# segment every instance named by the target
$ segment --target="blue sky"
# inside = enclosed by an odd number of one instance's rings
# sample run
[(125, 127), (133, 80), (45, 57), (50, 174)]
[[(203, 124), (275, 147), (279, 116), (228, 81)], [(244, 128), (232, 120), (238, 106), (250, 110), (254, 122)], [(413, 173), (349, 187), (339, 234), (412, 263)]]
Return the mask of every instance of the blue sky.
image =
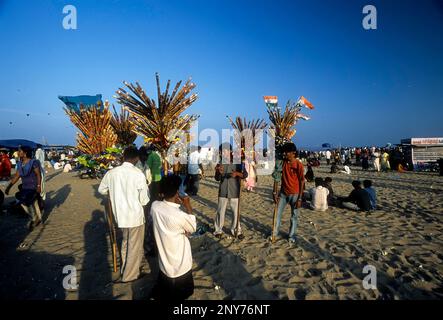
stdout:
[[(305, 112), (313, 118), (308, 122), (299, 121), (295, 142), (301, 146), (317, 146), (325, 142), (346, 145), (383, 145), (388, 142), (395, 143), (406, 137), (443, 136), (443, 5), (438, 1), (404, 1), (396, 0), (374, 1), (343, 0), (327, 1), (229, 1), (155, 1), (129, 0), (125, 1), (87, 0), (45, 1), (0, 0), (0, 87), (2, 98), (0, 102), (0, 139), (25, 138), (40, 142), (44, 136), (50, 144), (74, 144), (76, 131), (64, 113), (58, 95), (103, 94), (104, 98), (114, 102), (113, 96), (123, 81), (139, 81), (149, 94), (155, 96), (155, 72), (159, 72), (163, 85), (169, 78), (174, 82), (192, 76), (199, 98), (187, 112), (201, 114), (199, 128), (229, 128), (225, 115), (268, 119), (262, 95), (278, 95), (281, 104), (304, 95), (316, 106), (315, 110)], [(369, 31), (362, 28), (362, 8), (367, 4), (376, 5), (378, 15), (378, 29)], [(66, 30), (62, 28), (63, 8), (67, 3), (77, 7), (78, 30)]]

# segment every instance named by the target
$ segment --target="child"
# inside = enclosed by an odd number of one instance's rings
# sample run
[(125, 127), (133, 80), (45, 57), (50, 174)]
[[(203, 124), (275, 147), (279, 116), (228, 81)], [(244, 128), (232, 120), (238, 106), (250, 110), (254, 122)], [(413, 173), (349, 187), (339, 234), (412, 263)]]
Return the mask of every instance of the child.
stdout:
[(377, 206), (376, 203), (376, 192), (374, 188), (372, 186), (372, 181), (370, 180), (364, 180), (363, 182), (364, 190), (369, 194), (371, 210), (375, 210)]

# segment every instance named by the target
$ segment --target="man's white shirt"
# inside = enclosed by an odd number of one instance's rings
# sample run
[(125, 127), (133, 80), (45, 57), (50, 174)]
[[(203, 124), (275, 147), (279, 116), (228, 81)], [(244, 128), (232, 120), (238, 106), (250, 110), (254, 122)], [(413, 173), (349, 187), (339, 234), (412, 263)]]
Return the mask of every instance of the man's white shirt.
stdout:
[(155, 201), (152, 205), (150, 214), (152, 215), (154, 234), (157, 245), (159, 256), (159, 266), (161, 271), (169, 278), (175, 278), (184, 275), (192, 269), (192, 255), (190, 242), (185, 233), (192, 233), (196, 231), (196, 220), (195, 216), (186, 213), (180, 209), (180, 205), (172, 202), (164, 201)]
[(149, 202), (148, 187), (144, 174), (132, 164), (128, 162), (124, 162), (121, 166), (115, 168), (107, 172), (101, 182), (98, 190), (101, 194), (105, 195), (109, 194), (111, 200), (111, 204), (115, 220), (119, 228), (130, 228), (137, 227), (145, 223), (145, 219), (143, 206)]
[(327, 198), (329, 194), (329, 190), (328, 189), (323, 187), (324, 186), (317, 186), (319, 187), (312, 188), (309, 190), (311, 197), (311, 208), (318, 211), (326, 211), (328, 208)]
[(195, 151), (191, 153), (189, 157), (188, 169), (188, 173), (192, 175), (196, 175), (199, 174), (199, 165), (202, 164), (202, 158), (201, 153), (197, 152), (199, 151)]

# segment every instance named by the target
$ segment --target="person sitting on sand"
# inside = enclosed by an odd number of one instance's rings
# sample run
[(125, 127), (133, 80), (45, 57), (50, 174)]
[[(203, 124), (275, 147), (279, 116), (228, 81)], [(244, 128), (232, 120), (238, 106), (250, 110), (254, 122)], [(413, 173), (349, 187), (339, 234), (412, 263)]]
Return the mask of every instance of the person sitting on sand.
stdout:
[(351, 174), (351, 170), (350, 170), (349, 166), (345, 165), (344, 168), (344, 170), (339, 171), (342, 173), (344, 173), (349, 175)]
[(289, 243), (296, 243), (296, 233), (298, 210), (301, 207), (302, 195), (304, 188), (304, 170), (303, 165), (297, 157), (297, 149), (294, 143), (288, 143), (283, 146), (283, 159), (284, 157), (281, 181), (281, 189), (277, 203), (277, 214), (274, 232), (270, 239), (275, 238), (278, 236), (282, 215), (287, 204), (290, 204), (291, 208), (290, 228), (289, 235)]
[(361, 188), (361, 182), (356, 180), (352, 182), (354, 189), (348, 197), (342, 199), (342, 206), (348, 209), (356, 211), (370, 211), (371, 209), (370, 197), (368, 192)]
[[(219, 182), (218, 205), (215, 222), (215, 230), (214, 235), (219, 238), (221, 238), (223, 234), (224, 219), (227, 206), (229, 204), (233, 213), (231, 228), (231, 232), (233, 236), (237, 236), (239, 239), (243, 239), (244, 237), (241, 231), (241, 226), (238, 217), (238, 206), (241, 184), (240, 186), (241, 179), (247, 178), (248, 174), (245, 168), (242, 164), (233, 164), (233, 158), (232, 146), (229, 144), (220, 144), (219, 151), (222, 159), (221, 163), (217, 164), (215, 170), (215, 180)], [(225, 161), (229, 161), (229, 163), (224, 163)]]
[(364, 180), (363, 182), (364, 190), (369, 194), (370, 202), (371, 209), (374, 210), (377, 208), (376, 197), (376, 192), (374, 188), (372, 186), (372, 181), (370, 180)]
[(324, 180), (323, 186), (327, 189), (328, 189), (329, 193), (327, 198), (328, 204), (329, 205), (335, 205), (335, 199), (334, 192), (332, 186), (332, 178), (330, 177), (326, 177)]
[(330, 173), (334, 174), (338, 172), (339, 170), (338, 166), (336, 162), (334, 162), (331, 166), (331, 168)]
[(143, 248), (145, 229), (145, 222), (144, 207), (149, 203), (148, 188), (145, 176), (135, 165), (139, 160), (139, 153), (136, 147), (130, 146), (125, 149), (123, 153), (124, 162), (119, 166), (107, 172), (99, 185), (98, 192), (103, 195), (109, 195), (114, 218), (118, 228), (121, 229), (123, 237), (121, 247), (121, 255), (122, 261), (121, 265), (120, 278), (113, 282), (119, 283), (130, 282), (138, 279), (140, 275), (140, 268), (143, 256)]
[[(196, 218), (192, 213), (192, 209), (189, 196), (183, 196), (179, 194), (179, 189), (182, 182), (180, 177), (176, 175), (164, 176), (160, 182), (160, 192), (164, 197), (164, 201), (155, 201), (152, 205), (150, 213), (152, 217), (154, 234), (158, 252), (159, 260), (159, 272), (157, 282), (153, 290), (152, 297), (155, 299), (169, 301), (184, 300), (193, 294), (194, 290), (194, 284), (192, 272), (192, 254), (190, 242), (187, 236), (196, 232)], [(185, 207), (186, 213), (180, 209), (181, 204)]]
[(329, 194), (329, 190), (323, 186), (324, 183), (323, 178), (319, 177), (315, 178), (315, 187), (310, 189), (309, 191), (310, 197), (310, 207), (312, 210), (319, 211), (326, 211), (328, 208), (328, 203), (327, 199)]

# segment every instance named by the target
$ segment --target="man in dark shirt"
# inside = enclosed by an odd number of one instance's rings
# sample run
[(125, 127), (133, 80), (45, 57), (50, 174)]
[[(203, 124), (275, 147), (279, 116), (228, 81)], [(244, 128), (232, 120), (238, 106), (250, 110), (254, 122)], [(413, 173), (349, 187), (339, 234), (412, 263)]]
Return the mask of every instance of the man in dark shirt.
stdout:
[(361, 187), (361, 182), (356, 180), (352, 182), (354, 189), (347, 198), (343, 198), (342, 203), (343, 207), (356, 211), (370, 211), (371, 209), (370, 197), (368, 193)]
[(233, 236), (236, 236), (240, 239), (244, 238), (241, 232), (240, 222), (238, 218), (238, 204), (241, 184), (240, 183), (241, 179), (245, 179), (248, 175), (245, 167), (241, 164), (234, 164), (233, 161), (232, 146), (228, 145), (228, 146), (222, 144), (220, 147), (220, 154), (224, 153), (223, 160), (228, 159), (229, 163), (223, 163), (226, 161), (221, 161), (221, 163), (217, 164), (215, 171), (215, 180), (220, 182), (218, 197), (218, 207), (215, 222), (215, 230), (214, 235), (219, 238), (222, 238), (225, 214), (228, 203), (229, 204), (233, 213), (231, 228), (231, 232)]

